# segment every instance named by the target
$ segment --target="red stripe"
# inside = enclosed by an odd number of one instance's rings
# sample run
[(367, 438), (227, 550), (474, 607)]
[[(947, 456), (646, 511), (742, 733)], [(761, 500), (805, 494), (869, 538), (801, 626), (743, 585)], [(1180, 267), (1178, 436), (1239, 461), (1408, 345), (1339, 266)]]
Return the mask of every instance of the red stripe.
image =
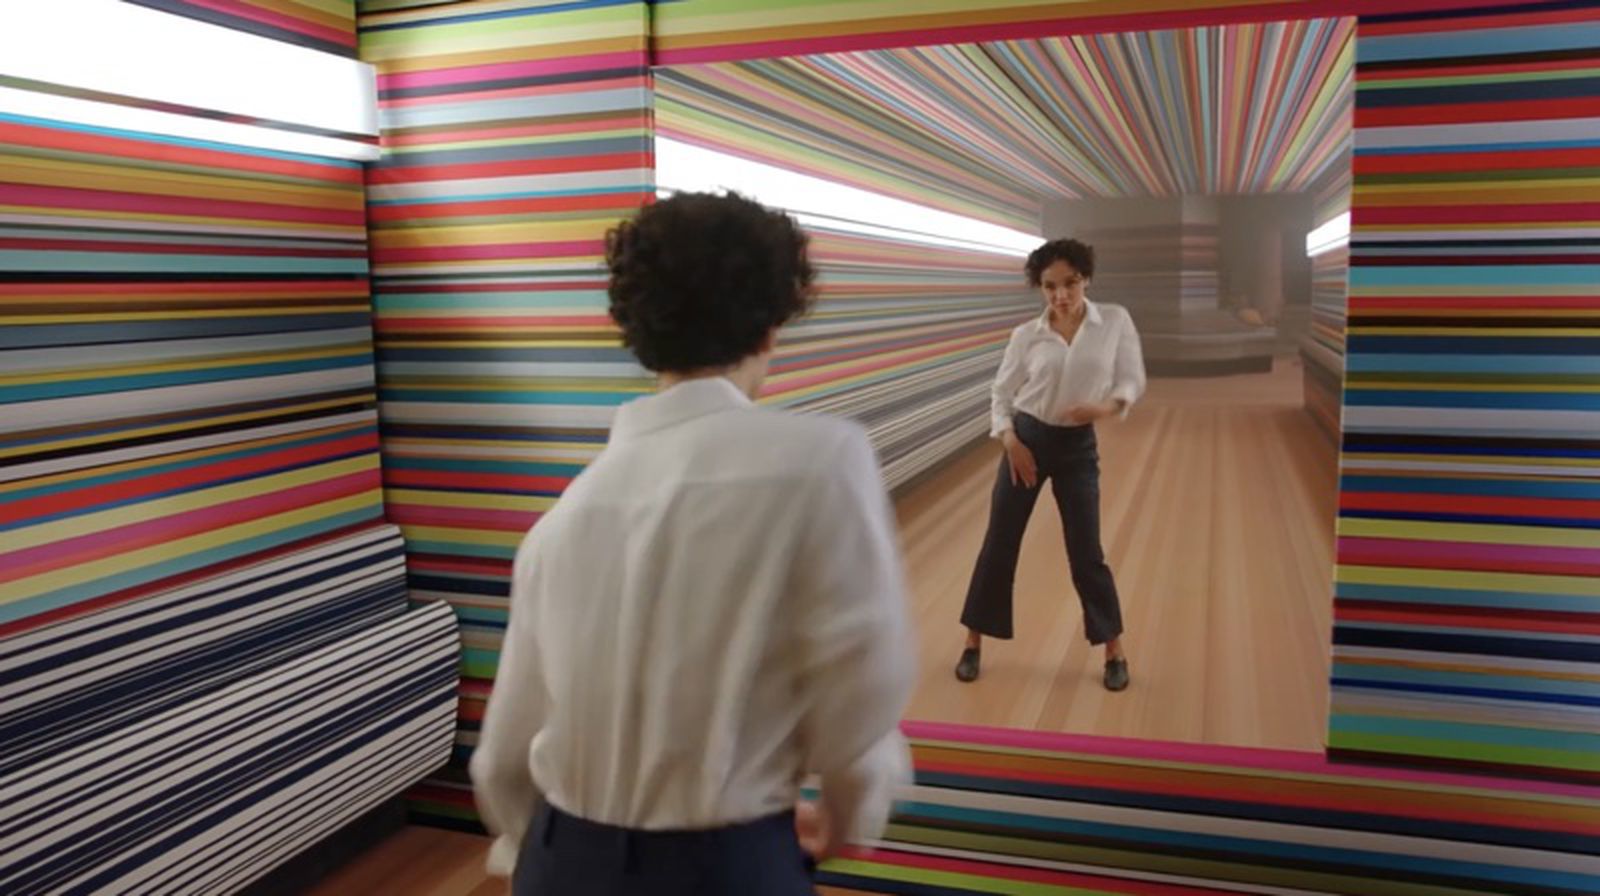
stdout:
[(344, 526), (317, 535), (295, 540), (273, 548), (243, 555), (202, 568), (45, 611), (0, 624), (0, 638), (54, 624), (201, 581), (218, 577), (231, 572), (301, 552), (313, 547), (379, 526), (377, 517), (371, 520)]
[(458, 282), (411, 284), (398, 283), (385, 287), (385, 292), (397, 294), (408, 293), (515, 293), (549, 291), (602, 290), (606, 287), (606, 281), (602, 279), (593, 280), (527, 281), (510, 280), (487, 283), (462, 283)]
[(140, 254), (277, 257), (314, 258), (365, 258), (367, 253), (364, 247), (340, 249), (281, 248), (271, 247), (204, 244), (170, 244), (121, 241), (71, 240), (22, 238), (0, 238), (0, 249), (16, 249), (46, 251), (89, 252), (124, 252)]
[(65, 209), (197, 216), (241, 220), (258, 220), (338, 225), (359, 228), (365, 225), (364, 209), (329, 209), (251, 201), (232, 201), (66, 187), (43, 187), (8, 183), (0, 195), (0, 204), (35, 206), (47, 211)]
[(477, 576), (490, 576), (503, 577), (511, 574), (512, 560), (492, 558), (482, 558), (420, 553), (408, 553), (408, 567), (414, 571), (422, 571), (448, 573), (452, 572)]
[(1521, 99), (1514, 102), (1446, 103), (1406, 106), (1362, 107), (1358, 104), (1354, 114), (1356, 128), (1481, 123), (1501, 123), (1513, 128), (1520, 122), (1576, 119), (1600, 117), (1600, 97), (1585, 97), (1573, 99)]
[(1526, 150), (1491, 152), (1425, 153), (1397, 155), (1357, 155), (1353, 161), (1353, 172), (1358, 184), (1363, 176), (1379, 174), (1451, 172), (1491, 173), (1501, 171), (1524, 170), (1552, 171), (1563, 168), (1600, 167), (1600, 148), (1579, 148), (1575, 149)]
[(360, 165), (339, 165), (290, 160), (248, 153), (198, 148), (170, 143), (115, 137), (101, 134), (0, 122), (0, 143), (71, 152), (165, 162), (220, 170), (214, 173), (244, 172), (273, 174), (356, 187), (363, 180)]
[(496, 330), (509, 329), (527, 329), (539, 327), (612, 327), (611, 317), (604, 315), (581, 316), (449, 317), (432, 317), (402, 318), (387, 316), (378, 319), (375, 324), (378, 331), (425, 331), (459, 329), (473, 330), (488, 326)]
[(857, 861), (886, 864), (899, 867), (978, 877), (984, 879), (1031, 883), (1128, 896), (1238, 896), (1238, 891), (1214, 889), (1191, 884), (1175, 885), (1123, 878), (1105, 877), (1087, 874), (946, 858), (930, 855), (847, 847), (840, 857)]
[(91, 489), (80, 488), (34, 498), (0, 502), (0, 525), (92, 508), (159, 494), (181, 491), (191, 487), (222, 483), (228, 480), (249, 477), (304, 464), (323, 462), (340, 455), (377, 450), (378, 440), (375, 433), (362, 433), (326, 443), (276, 451), (259, 456), (206, 464), (197, 468), (166, 472), (158, 476), (145, 476), (122, 482), (98, 485)]
[(214, 529), (224, 510), (230, 525), (253, 521), (351, 496), (377, 487), (381, 484), (375, 470), (352, 473), (271, 493), (254, 495), (210, 507), (173, 513), (12, 552), (0, 558), (0, 582), (13, 581), (62, 568), (174, 541)]
[(489, 260), (567, 256), (598, 256), (603, 254), (605, 245), (603, 237), (594, 240), (435, 247), (384, 248), (372, 247), (371, 258), (375, 264), (392, 264), (402, 262), (467, 260)]
[(1514, 614), (1502, 614), (1496, 617), (1485, 617), (1447, 612), (1413, 612), (1390, 610), (1340, 608), (1335, 615), (1338, 622), (1364, 622), (1398, 624), (1422, 627), (1450, 627), (1489, 630), (1513, 635), (1518, 632), (1585, 635), (1600, 635), (1600, 622), (1558, 621), (1546, 621), (1520, 618)]
[(1590, 520), (1600, 519), (1600, 500), (1519, 498), (1515, 497), (1463, 495), (1440, 495), (1420, 493), (1343, 492), (1340, 497), (1340, 508), (1344, 510), (1395, 511), (1483, 516), (1503, 516)]
[[(1592, 58), (1578, 58), (1567, 60), (1543, 60), (1527, 62), (1473, 65), (1467, 70), (1474, 76), (1526, 73), (1542, 73), (1571, 70), (1582, 70), (1594, 65)], [(1436, 77), (1459, 77), (1465, 70), (1459, 66), (1432, 65), (1433, 60), (1419, 60), (1414, 67), (1397, 67), (1378, 70), (1358, 70), (1355, 77), (1358, 84), (1362, 82), (1390, 81)]]
[(245, 301), (270, 301), (276, 298), (294, 298), (324, 292), (336, 292), (340, 296), (365, 298), (366, 294), (354, 281), (344, 280), (297, 281), (290, 283), (267, 281), (125, 283), (108, 284), (82, 283), (55, 284), (45, 283), (16, 283), (0, 282), (0, 295), (42, 294), (70, 297), (87, 293), (113, 292), (122, 295), (169, 297), (173, 295), (226, 293), (225, 298), (235, 299), (245, 297)]
[(1352, 208), (1352, 226), (1396, 224), (1481, 224), (1538, 223), (1569, 226), (1572, 222), (1600, 218), (1600, 202), (1572, 202), (1495, 205), (1387, 206), (1364, 204)]
[(1349, 306), (1350, 311), (1379, 312), (1390, 310), (1431, 309), (1465, 310), (1484, 309), (1523, 311), (1528, 310), (1589, 310), (1600, 309), (1600, 298), (1592, 296), (1518, 296), (1514, 297), (1492, 296), (1450, 296), (1350, 297)]
[(372, 205), (369, 214), (373, 223), (381, 223), (421, 219), (478, 216), (499, 216), (585, 210), (613, 210), (621, 212), (631, 212), (640, 206), (644, 192), (610, 194), (431, 203), (415, 203), (400, 205)]
[(649, 153), (615, 153), (600, 155), (585, 155), (561, 158), (512, 160), (495, 162), (477, 162), (452, 164), (373, 167), (368, 174), (368, 184), (400, 184), (439, 180), (482, 179), (554, 173), (590, 172), (649, 167), (653, 163)]

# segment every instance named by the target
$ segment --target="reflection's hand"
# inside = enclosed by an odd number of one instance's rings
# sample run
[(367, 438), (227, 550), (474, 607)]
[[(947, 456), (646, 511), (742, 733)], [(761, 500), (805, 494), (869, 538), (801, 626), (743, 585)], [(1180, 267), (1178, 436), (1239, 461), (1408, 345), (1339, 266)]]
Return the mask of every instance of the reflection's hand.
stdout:
[(1012, 483), (1024, 485), (1032, 489), (1037, 483), (1037, 469), (1034, 457), (1029, 449), (1015, 436), (1014, 432), (1007, 432), (1003, 438)]
[(836, 855), (843, 846), (834, 839), (832, 825), (821, 806), (817, 802), (803, 800), (796, 805), (796, 836), (803, 850), (819, 863)]

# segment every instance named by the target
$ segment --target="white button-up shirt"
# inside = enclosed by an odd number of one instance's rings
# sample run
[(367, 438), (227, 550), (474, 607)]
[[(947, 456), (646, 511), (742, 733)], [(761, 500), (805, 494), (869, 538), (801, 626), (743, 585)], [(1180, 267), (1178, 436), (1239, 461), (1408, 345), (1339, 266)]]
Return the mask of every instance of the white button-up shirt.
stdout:
[(909, 753), (897, 729), (917, 674), (898, 544), (889, 501), (865, 430), (848, 421), (758, 408), (726, 378), (691, 380), (621, 407), (606, 447), (524, 539), (514, 563), (510, 616), (495, 684), (470, 769), (483, 819), (497, 840), (490, 853), (491, 872), (508, 875), (539, 799), (588, 820), (637, 829), (706, 829), (746, 821), (794, 808), (803, 779), (818, 773), (824, 802), (854, 840), (880, 836), (896, 792), (910, 782)]
[(1050, 425), (1071, 425), (1069, 412), (1076, 406), (1114, 399), (1123, 401), (1123, 417), (1145, 391), (1146, 379), (1139, 337), (1128, 312), (1120, 306), (1096, 304), (1085, 299), (1087, 306), (1084, 319), (1071, 344), (1050, 326), (1049, 310), (1013, 330), (991, 390), (991, 435), (997, 437), (1011, 428), (1014, 414), (1022, 411)]

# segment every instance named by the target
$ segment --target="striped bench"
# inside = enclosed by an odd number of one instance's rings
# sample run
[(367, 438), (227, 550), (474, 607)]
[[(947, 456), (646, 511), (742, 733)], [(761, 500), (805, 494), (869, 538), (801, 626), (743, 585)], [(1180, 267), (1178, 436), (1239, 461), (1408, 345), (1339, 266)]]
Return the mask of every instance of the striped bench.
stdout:
[(1008, 894), (1334, 893), (1363, 896), (1495, 893), (1571, 896), (1600, 893), (1600, 788), (1330, 764), (1320, 754), (1160, 743), (910, 722), (918, 787), (894, 820), (884, 841), (824, 865), (821, 883), (859, 892), (933, 896)]
[(460, 648), (454, 614), (442, 603), (408, 611), (401, 538), (393, 527), (382, 525), (0, 640), (0, 854), (0, 893), (233, 893), (445, 763), (452, 745)]

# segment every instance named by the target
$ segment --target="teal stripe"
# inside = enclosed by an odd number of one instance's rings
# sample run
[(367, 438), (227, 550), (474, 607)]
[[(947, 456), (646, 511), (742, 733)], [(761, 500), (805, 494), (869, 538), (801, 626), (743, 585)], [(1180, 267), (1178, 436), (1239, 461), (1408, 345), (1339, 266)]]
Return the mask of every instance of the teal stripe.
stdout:
[(0, 404), (87, 396), (156, 388), (251, 379), (261, 377), (360, 367), (372, 367), (372, 355), (368, 352), (359, 355), (242, 365), (210, 369), (116, 376), (105, 379), (74, 380), (0, 388)]
[(1419, 265), (1402, 267), (1352, 267), (1350, 274), (1351, 290), (1371, 287), (1412, 286), (1498, 286), (1527, 288), (1539, 285), (1591, 286), (1600, 281), (1600, 265), (1506, 265), (1484, 266)]
[(509, 388), (505, 391), (473, 390), (469, 391), (418, 389), (380, 389), (380, 400), (391, 402), (401, 401), (472, 404), (550, 405), (584, 407), (594, 406), (615, 407), (639, 397), (638, 392), (561, 392)]
[(18, 601), (0, 605), (0, 623), (13, 621), (100, 597), (119, 591), (187, 573), (363, 522), (382, 521), (382, 504), (375, 501), (370, 505), (340, 514), (156, 564), (136, 569)]
[(1336, 596), (1347, 599), (1452, 606), (1504, 608), (1532, 610), (1547, 610), (1569, 612), (1600, 612), (1600, 598), (1569, 595), (1528, 593), (1511, 591), (1438, 589), (1422, 587), (1337, 583)]
[(415, 553), (479, 557), (509, 561), (514, 559), (517, 545), (505, 546), (473, 544), (416, 539), (408, 536), (406, 540), (408, 552)]
[(1510, 748), (1554, 749), (1586, 754), (1594, 758), (1600, 769), (1600, 734), (1521, 728), (1506, 726), (1407, 718), (1334, 715), (1330, 721), (1330, 731), (1352, 734), (1360, 734), (1442, 741), (1462, 744), (1475, 743)]
[(1333, 665), (1333, 677), (1359, 680), (1448, 687), (1488, 688), (1525, 693), (1600, 697), (1600, 683), (1481, 673), (1454, 672), (1388, 667), (1336, 661)]
[(583, 464), (564, 464), (472, 459), (430, 458), (397, 456), (385, 460), (386, 468), (397, 469), (436, 470), (440, 471), (498, 473), (529, 476), (552, 476), (571, 477), (585, 469)]
[(403, 311), (444, 310), (460, 314), (470, 314), (475, 310), (490, 309), (527, 310), (538, 309), (552, 309), (571, 310), (592, 313), (604, 313), (609, 302), (603, 290), (545, 291), (526, 290), (519, 287), (514, 291), (491, 293), (458, 293), (374, 294), (374, 311), (379, 314)]
[(366, 258), (322, 258), (160, 254), (0, 250), (0, 269), (31, 272), (47, 272), (92, 270), (98, 273), (257, 273), (322, 274), (362, 276), (368, 271)]

